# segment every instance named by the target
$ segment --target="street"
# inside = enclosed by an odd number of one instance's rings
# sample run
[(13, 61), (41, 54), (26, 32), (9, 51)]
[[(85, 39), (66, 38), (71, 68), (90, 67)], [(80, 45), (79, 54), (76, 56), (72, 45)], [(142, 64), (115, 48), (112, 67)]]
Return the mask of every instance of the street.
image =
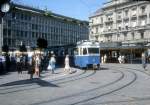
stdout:
[(0, 75), (0, 104), (3, 105), (150, 105), (150, 66), (149, 64), (146, 71), (143, 69), (141, 64), (101, 64), (101, 70), (82, 70), (75, 68), (71, 68), (74, 72), (71, 74), (63, 73), (63, 68), (58, 68), (55, 72), (55, 74), (51, 74), (51, 71), (45, 71), (41, 74), (41, 78), (34, 77), (34, 79), (30, 80), (30, 76), (25, 72), (18, 75), (17, 72), (11, 72), (5, 75)]

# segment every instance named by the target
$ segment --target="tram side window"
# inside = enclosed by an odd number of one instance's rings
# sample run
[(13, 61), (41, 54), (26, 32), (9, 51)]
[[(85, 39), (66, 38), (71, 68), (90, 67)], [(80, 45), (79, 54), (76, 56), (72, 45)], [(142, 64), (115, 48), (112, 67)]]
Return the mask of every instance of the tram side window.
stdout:
[(78, 55), (78, 48), (77, 48), (75, 49), (74, 50), (74, 55)]
[(83, 49), (81, 48), (79, 48), (80, 52), (79, 51), (80, 54), (78, 55), (82, 55), (83, 53)]
[(99, 49), (97, 48), (88, 48), (89, 55), (90, 54), (98, 54), (99, 53)]
[(85, 48), (83, 48), (83, 55), (86, 55), (87, 53), (87, 49)]

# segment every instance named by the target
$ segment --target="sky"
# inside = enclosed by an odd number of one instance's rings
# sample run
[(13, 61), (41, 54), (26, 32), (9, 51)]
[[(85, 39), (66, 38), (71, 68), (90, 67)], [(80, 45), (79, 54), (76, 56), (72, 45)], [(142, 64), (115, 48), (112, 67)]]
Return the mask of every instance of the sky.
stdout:
[(98, 9), (102, 7), (103, 3), (105, 3), (109, 0), (10, 0), (16, 3), (30, 6), (37, 8), (44, 9), (46, 9), (58, 14), (74, 18), (82, 20), (88, 20), (88, 17)]

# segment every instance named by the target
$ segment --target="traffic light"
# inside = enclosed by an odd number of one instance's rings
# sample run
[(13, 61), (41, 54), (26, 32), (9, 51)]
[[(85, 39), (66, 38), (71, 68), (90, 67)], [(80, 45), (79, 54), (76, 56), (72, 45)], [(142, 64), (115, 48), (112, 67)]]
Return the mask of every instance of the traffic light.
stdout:
[(10, 8), (10, 0), (0, 0), (0, 16), (2, 16), (2, 18), (5, 14), (5, 13), (9, 12)]

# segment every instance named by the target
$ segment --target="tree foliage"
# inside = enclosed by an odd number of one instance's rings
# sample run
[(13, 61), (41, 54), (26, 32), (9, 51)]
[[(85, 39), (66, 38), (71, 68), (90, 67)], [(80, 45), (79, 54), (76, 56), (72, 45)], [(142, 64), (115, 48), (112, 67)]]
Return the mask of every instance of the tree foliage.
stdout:
[(19, 49), (21, 53), (22, 52), (27, 52), (27, 49), (25, 45), (23, 45), (25, 44), (21, 45)]
[(40, 50), (44, 48), (47, 48), (48, 42), (47, 44), (47, 40), (42, 38), (38, 38), (37, 41), (37, 45)]
[(8, 53), (9, 51), (9, 46), (7, 45), (3, 45), (2, 47), (2, 51)]

